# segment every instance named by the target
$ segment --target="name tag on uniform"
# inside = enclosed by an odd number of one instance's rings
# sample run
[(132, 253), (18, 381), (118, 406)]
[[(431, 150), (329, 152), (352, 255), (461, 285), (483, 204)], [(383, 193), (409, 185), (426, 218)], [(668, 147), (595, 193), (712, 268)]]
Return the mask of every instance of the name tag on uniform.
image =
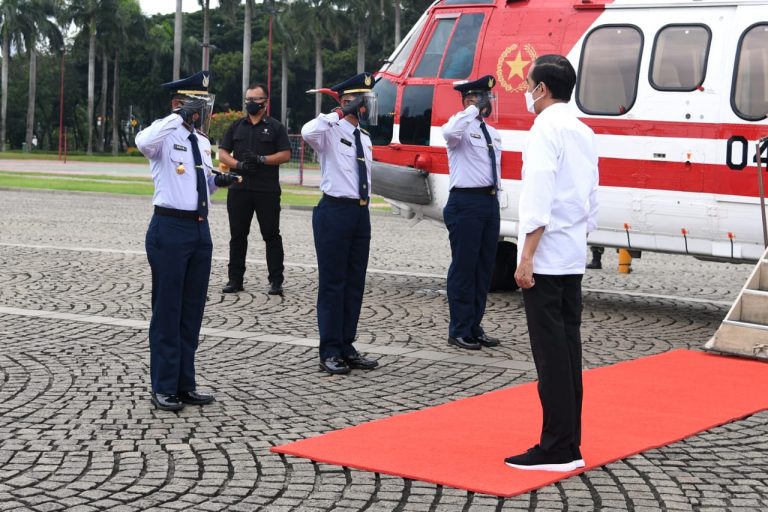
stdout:
[(469, 135), (473, 138), (479, 138), (477, 139), (481, 138), (480, 134), (472, 133)]
[(349, 141), (341, 137), (340, 142), (346, 145), (351, 147), (352, 145), (353, 144)]
[(187, 149), (184, 145), (178, 144), (174, 144), (174, 149), (176, 150), (185, 151), (186, 153)]

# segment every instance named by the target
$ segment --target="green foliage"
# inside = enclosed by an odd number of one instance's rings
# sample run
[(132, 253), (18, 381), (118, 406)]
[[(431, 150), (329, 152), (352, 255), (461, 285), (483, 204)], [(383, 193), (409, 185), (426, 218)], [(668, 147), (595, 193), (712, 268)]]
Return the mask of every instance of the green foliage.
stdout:
[[(95, 71), (95, 116), (100, 112), (104, 49), (107, 57), (107, 117), (121, 123), (122, 147), (132, 146), (131, 132), (122, 128), (132, 112), (139, 124), (134, 132), (170, 112), (170, 98), (159, 85), (172, 80), (174, 14), (147, 17), (135, 11), (136, 0), (79, 0), (66, 2), (68, 18), (56, 16), (63, 33), (69, 34), (65, 53), (63, 117), (70, 152), (85, 149), (89, 123), (96, 122), (87, 118), (88, 65), (89, 31), (93, 20), (97, 33), (97, 55)], [(294, 132), (314, 115), (314, 96), (303, 92), (314, 87), (314, 35), (320, 36), (324, 62), (323, 85), (332, 85), (356, 73), (356, 26), (363, 22), (367, 25), (366, 69), (374, 72), (394, 48), (394, 25), (391, 0), (279, 0), (256, 3), (252, 22), (251, 82), (267, 82), (270, 12), (272, 16), (271, 116), (280, 119), (282, 47), (286, 46), (288, 57), (288, 109), (290, 131)], [(215, 109), (227, 113), (241, 109), (242, 98), (242, 58), (244, 2), (225, 2), (227, 13), (216, 7), (210, 11), (212, 91), (217, 95)], [(52, 41), (40, 38), (38, 45), (35, 131), (41, 149), (54, 151), (58, 148), (61, 60), (58, 46)], [(12, 148), (20, 148), (25, 136), (29, 73), (29, 61), (20, 30), (9, 60), (7, 129), (6, 138)], [(203, 12), (183, 14), (181, 76), (188, 76), (200, 70)], [(432, 0), (402, 0), (401, 35), (405, 35)], [(21, 0), (1, 1), (3, 19), (25, 24)], [(115, 48), (119, 50), (119, 112), (111, 113)], [(111, 125), (107, 125), (106, 135), (111, 137)], [(333, 106), (328, 102), (322, 106), (326, 111)], [(127, 13), (118, 20), (117, 11)]]
[(226, 131), (233, 122), (243, 117), (244, 113), (241, 111), (230, 110), (225, 112), (214, 113), (211, 120), (208, 136), (215, 141), (220, 141)]

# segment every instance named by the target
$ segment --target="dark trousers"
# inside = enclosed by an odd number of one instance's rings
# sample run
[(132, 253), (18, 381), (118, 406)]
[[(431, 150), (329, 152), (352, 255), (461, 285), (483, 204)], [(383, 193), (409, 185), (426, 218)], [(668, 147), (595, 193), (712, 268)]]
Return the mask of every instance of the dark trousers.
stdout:
[(448, 229), (452, 256), (447, 278), (447, 292), (450, 314), (449, 337), (472, 337), (484, 334), (481, 324), (485, 310), (487, 297), (491, 282), (496, 255), (500, 227), (499, 204), (496, 195), (478, 194), (453, 190), (443, 211), (444, 221)]
[(254, 213), (257, 219), (262, 237), (266, 244), (266, 257), (269, 283), (283, 284), (284, 260), (284, 254), (280, 229), (280, 193), (230, 189), (227, 196), (227, 208), (231, 235), (228, 274), (229, 280), (237, 283), (242, 284), (245, 271), (245, 263), (248, 244), (248, 238)]
[(313, 211), (312, 225), (318, 264), (319, 283), (317, 305), (318, 326), (320, 337), (320, 358), (355, 355), (356, 351), (352, 345), (355, 339), (363, 298), (371, 234), (370, 215), (368, 207), (362, 207), (354, 201), (332, 201), (324, 197)]
[(153, 215), (146, 236), (145, 244), (152, 275), (152, 315), (149, 330), (151, 390), (158, 393), (175, 394), (180, 391), (192, 391), (196, 389), (194, 362), (204, 310), (212, 261), (212, 244), (208, 221)]
[(575, 455), (581, 442), (581, 420), (583, 389), (582, 384), (582, 353), (580, 332), (582, 305), (581, 289), (582, 275), (548, 275), (534, 274), (535, 285), (531, 288), (522, 290), (532, 352), (538, 376), (538, 390), (543, 412), (543, 425), (539, 444), (544, 450)]

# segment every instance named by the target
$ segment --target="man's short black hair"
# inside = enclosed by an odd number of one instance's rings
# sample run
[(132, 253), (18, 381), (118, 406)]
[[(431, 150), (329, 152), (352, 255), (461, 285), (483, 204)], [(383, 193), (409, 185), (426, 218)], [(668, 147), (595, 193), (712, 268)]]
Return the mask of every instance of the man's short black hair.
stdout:
[(269, 96), (269, 92), (265, 84), (259, 83), (252, 83), (254, 84), (250, 84), (247, 88), (247, 90), (251, 90), (259, 88), (263, 91), (267, 97)]
[(570, 101), (571, 96), (576, 82), (576, 74), (574, 69), (570, 62), (563, 56), (552, 54), (544, 55), (536, 59), (531, 75), (534, 85), (544, 81), (546, 86), (552, 93), (553, 98), (557, 100)]

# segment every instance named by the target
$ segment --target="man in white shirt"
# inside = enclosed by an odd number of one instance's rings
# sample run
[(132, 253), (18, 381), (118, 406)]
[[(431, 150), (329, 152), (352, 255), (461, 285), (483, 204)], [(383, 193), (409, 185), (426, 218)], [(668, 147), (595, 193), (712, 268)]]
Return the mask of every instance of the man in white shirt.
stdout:
[(538, 388), (543, 414), (542, 430), (539, 443), (525, 453), (505, 458), (506, 465), (519, 469), (569, 471), (586, 466), (580, 452), (581, 436), (582, 378), (580, 327), (582, 306), (581, 283), (585, 269), (587, 234), (596, 228), (598, 175), (598, 163), (593, 131), (578, 119), (568, 105), (576, 80), (575, 70), (565, 56), (543, 55), (536, 60), (527, 77), (526, 103), (529, 111), (537, 115), (523, 148), (522, 188), (519, 206), (518, 261), (515, 279), (522, 289), (532, 351), (539, 379)]

